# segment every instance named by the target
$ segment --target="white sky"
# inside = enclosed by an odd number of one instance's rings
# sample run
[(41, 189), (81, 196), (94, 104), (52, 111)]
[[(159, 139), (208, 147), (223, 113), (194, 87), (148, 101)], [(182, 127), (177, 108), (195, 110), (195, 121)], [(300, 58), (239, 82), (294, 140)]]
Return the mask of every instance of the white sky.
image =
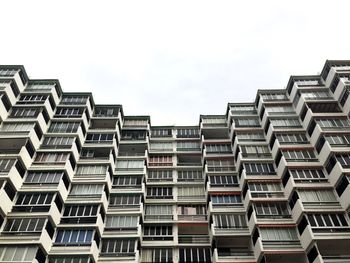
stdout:
[(1, 16), (0, 64), (23, 64), (30, 78), (58, 78), (65, 92), (79, 91), (93, 92), (95, 103), (122, 104), (126, 115), (151, 115), (152, 125), (198, 125), (199, 114), (225, 114), (227, 102), (249, 102), (254, 101), (257, 89), (285, 88), (290, 75), (308, 75), (320, 73), (326, 59), (350, 59), (350, 23), (349, 19), (350, 1), (269, 1), (265, 0), (253, 1), (241, 0), (217, 1), (129, 1), (77, 1), (28, 1), (0, 0)]

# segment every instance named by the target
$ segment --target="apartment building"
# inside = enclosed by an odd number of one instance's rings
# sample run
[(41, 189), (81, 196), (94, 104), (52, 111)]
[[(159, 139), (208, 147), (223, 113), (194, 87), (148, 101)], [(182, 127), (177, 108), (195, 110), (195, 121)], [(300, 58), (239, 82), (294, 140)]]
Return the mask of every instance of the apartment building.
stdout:
[(199, 124), (192, 126), (152, 126), (149, 116), (125, 116), (122, 106), (95, 104), (91, 93), (63, 93), (58, 80), (44, 79), (29, 79), (23, 66), (0, 66), (0, 262), (71, 263), (150, 262), (277, 263), (350, 263), (350, 116), (350, 61), (326, 61), (320, 75), (291, 76), (285, 89), (259, 90), (253, 103), (229, 103), (225, 115), (200, 115)]

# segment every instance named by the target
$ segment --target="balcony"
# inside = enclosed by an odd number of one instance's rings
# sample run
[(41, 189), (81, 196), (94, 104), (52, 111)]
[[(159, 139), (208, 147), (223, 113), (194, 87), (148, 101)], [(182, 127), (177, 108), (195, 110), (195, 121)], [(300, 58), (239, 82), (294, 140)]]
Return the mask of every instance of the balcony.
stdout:
[(303, 248), (302, 247), (299, 240), (262, 240), (260, 236), (256, 241), (254, 247), (254, 252), (255, 258), (259, 259), (263, 256), (265, 256), (266, 262), (273, 263), (296, 263), (294, 262), (306, 263), (308, 262)]
[(50, 256), (68, 256), (66, 255), (75, 256), (91, 256), (95, 262), (97, 262), (99, 253), (99, 249), (98, 246), (95, 241), (91, 241), (93, 242), (87, 244), (77, 243), (70, 243), (60, 244), (54, 243), (50, 251)]
[(10, 232), (4, 233), (4, 230), (0, 236), (0, 241), (2, 244), (13, 245), (39, 245), (46, 252), (44, 253), (49, 253), (49, 252), (52, 247), (52, 234), (51, 236), (45, 228), (38, 232), (24, 232), (16, 233)]
[[(300, 236), (300, 240), (303, 248), (306, 249), (312, 244), (316, 242), (321, 255), (326, 254), (345, 255), (349, 255), (349, 251), (348, 249), (350, 245), (350, 231), (349, 227), (345, 229), (339, 230), (332, 228), (314, 228), (309, 225), (308, 224)], [(337, 262), (342, 262), (341, 260)]]
[(145, 214), (144, 219), (146, 221), (149, 223), (154, 222), (154, 223), (169, 222), (169, 221), (172, 222), (174, 218), (173, 214)]
[(180, 222), (207, 222), (208, 218), (209, 217), (205, 214), (188, 215), (184, 214), (178, 214), (177, 216), (177, 220)]
[(97, 262), (103, 263), (118, 262), (126, 263), (127, 262), (134, 263), (138, 263), (140, 262), (140, 258), (139, 251), (137, 250), (134, 251), (136, 252), (127, 252), (109, 253), (101, 252)]

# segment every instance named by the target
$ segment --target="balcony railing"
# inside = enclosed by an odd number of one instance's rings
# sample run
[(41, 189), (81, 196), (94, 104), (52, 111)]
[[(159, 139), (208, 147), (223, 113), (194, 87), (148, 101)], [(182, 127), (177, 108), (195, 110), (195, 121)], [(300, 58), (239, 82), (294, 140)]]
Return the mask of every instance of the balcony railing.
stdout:
[(207, 219), (207, 215), (178, 215), (178, 220), (185, 221), (206, 221)]

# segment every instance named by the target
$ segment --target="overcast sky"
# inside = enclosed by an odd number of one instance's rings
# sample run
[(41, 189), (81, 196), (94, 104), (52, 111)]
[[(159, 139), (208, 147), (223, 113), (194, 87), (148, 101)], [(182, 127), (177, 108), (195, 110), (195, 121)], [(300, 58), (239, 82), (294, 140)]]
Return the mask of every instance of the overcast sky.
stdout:
[(316, 74), (320, 72), (326, 59), (350, 59), (350, 40), (349, 19), (350, 1), (233, 1), (165, 1), (102, 1), (32, 1), (0, 0), (1, 13), (0, 17), (1, 29), (0, 54), (1, 64), (23, 64), (30, 78), (58, 78), (65, 92), (79, 91), (93, 92), (95, 103), (122, 104), (126, 115), (151, 115), (152, 125), (198, 125), (199, 114), (225, 114), (227, 102), (252, 102), (255, 98), (257, 89), (285, 88), (290, 75)]

